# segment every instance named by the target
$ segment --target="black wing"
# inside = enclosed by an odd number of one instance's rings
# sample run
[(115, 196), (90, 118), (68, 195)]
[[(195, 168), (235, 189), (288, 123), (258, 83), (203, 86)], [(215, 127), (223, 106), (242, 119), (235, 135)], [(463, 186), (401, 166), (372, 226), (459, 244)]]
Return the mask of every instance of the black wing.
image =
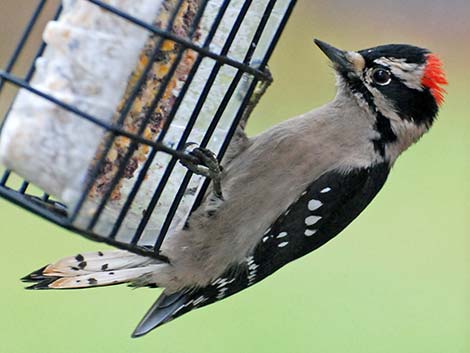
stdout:
[(175, 297), (163, 294), (147, 314), (136, 330), (138, 334), (142, 334), (191, 310), (207, 305), (236, 293), (260, 281), (288, 263), (312, 251), (326, 243), (339, 233), (359, 215), (372, 200), (384, 184), (389, 172), (389, 164), (383, 163), (369, 168), (357, 169), (344, 173), (338, 171), (328, 172), (312, 183), (298, 199), (273, 224), (265, 233), (251, 256), (247, 257), (243, 263), (231, 268), (209, 285), (205, 287), (179, 293), (176, 300), (170, 300), (171, 306), (166, 298)]

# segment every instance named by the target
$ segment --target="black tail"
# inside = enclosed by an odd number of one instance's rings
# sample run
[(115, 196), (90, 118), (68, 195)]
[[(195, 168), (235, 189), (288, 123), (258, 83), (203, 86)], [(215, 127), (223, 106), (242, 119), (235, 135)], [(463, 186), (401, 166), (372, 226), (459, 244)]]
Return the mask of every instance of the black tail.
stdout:
[(159, 326), (171, 320), (175, 317), (175, 314), (185, 308), (189, 298), (188, 291), (182, 291), (167, 295), (163, 292), (145, 315), (132, 334), (133, 339), (144, 335)]

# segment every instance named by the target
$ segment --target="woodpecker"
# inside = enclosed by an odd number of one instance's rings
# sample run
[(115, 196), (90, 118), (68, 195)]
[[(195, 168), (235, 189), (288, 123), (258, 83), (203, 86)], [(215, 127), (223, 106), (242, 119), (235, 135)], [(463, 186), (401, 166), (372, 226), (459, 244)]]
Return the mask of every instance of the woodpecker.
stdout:
[[(446, 80), (441, 61), (429, 50), (405, 44), (384, 45), (358, 51), (343, 51), (319, 40), (314, 41), (331, 61), (337, 78), (337, 94), (333, 101), (319, 108), (281, 123), (252, 138), (239, 131), (228, 155), (222, 162), (223, 169), (218, 167), (211, 152), (197, 147), (192, 152), (211, 173), (216, 185), (198, 209), (191, 216), (185, 228), (166, 237), (160, 252), (168, 259), (168, 263), (121, 250), (100, 251), (64, 258), (26, 276), (23, 280), (36, 282), (29, 289), (80, 288), (124, 283), (165, 289), (134, 331), (133, 336), (137, 337), (192, 310), (216, 302), (251, 286), (267, 277), (288, 263), (309, 253), (323, 245), (337, 235), (363, 211), (383, 186), (391, 168), (398, 156), (430, 129), (443, 102)], [(200, 167), (186, 163), (190, 169), (203, 174)]]

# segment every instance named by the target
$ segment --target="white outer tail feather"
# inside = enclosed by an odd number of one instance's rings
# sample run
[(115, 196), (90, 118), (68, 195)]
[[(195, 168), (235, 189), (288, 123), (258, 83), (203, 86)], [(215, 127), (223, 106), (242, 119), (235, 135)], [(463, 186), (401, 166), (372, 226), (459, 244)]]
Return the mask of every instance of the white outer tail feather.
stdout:
[(39, 282), (28, 288), (33, 289), (62, 289), (83, 288), (110, 285), (131, 282), (148, 273), (153, 272), (157, 272), (160, 267), (167, 265), (157, 260), (135, 254), (122, 250), (110, 250), (112, 251), (94, 252), (86, 253), (64, 258), (37, 271), (22, 279), (25, 281), (30, 281)]
[(162, 265), (150, 265), (149, 266), (118, 270), (114, 271), (98, 272), (75, 276), (61, 277), (47, 285), (49, 289), (61, 289), (84, 288), (117, 284), (131, 282), (141, 276), (149, 272), (157, 271)]

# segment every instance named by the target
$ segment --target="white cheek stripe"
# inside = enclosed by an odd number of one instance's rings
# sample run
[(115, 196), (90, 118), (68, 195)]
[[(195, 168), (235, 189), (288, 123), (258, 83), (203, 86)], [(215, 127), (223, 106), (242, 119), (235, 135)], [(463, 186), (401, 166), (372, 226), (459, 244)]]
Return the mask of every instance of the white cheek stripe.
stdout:
[(378, 64), (389, 68), (394, 76), (398, 77), (405, 85), (412, 89), (415, 89), (421, 91), (424, 89), (421, 83), (425, 67), (424, 63), (420, 65), (415, 63), (407, 63), (405, 59), (390, 58), (382, 57), (373, 61)]

